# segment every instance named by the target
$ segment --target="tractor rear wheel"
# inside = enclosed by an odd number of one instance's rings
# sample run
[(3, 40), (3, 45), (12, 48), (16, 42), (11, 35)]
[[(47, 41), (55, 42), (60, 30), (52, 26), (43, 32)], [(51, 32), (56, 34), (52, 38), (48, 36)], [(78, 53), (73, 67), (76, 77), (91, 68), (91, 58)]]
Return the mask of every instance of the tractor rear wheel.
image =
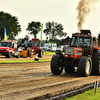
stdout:
[(62, 73), (63, 69), (63, 55), (59, 54), (55, 54), (55, 56), (54, 54), (51, 60), (51, 67), (50, 65), (51, 69), (51, 72), (55, 74), (59, 74), (58, 75)]
[(99, 51), (94, 51), (93, 57), (92, 60), (92, 66), (93, 66), (92, 70), (92, 74), (94, 74), (99, 75), (100, 73), (100, 65), (99, 67), (100, 62), (99, 64), (100, 58), (100, 51), (98, 50)]
[(42, 57), (43, 53), (42, 55), (42, 50), (40, 48), (39, 51), (38, 49), (36, 53), (38, 53), (38, 57)]
[(90, 57), (86, 56), (82, 56), (79, 61), (78, 66), (78, 72), (80, 76), (89, 76), (91, 74), (92, 66), (92, 61)]

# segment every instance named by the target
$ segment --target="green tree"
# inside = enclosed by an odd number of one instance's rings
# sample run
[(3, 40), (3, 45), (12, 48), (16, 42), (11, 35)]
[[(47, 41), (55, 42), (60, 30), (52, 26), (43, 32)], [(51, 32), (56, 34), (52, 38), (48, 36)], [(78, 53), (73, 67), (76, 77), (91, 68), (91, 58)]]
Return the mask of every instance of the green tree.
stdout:
[(29, 39), (28, 35), (25, 35), (24, 40), (29, 40)]
[(26, 30), (30, 31), (30, 34), (35, 36), (34, 37), (34, 39), (41, 30), (41, 23), (40, 22), (36, 22), (32, 21), (31, 23), (28, 23), (28, 26)]
[(63, 28), (64, 29), (62, 24), (59, 23), (59, 24), (55, 22), (51, 21), (53, 22), (47, 22), (46, 25), (46, 29), (43, 30), (45, 31), (43, 31), (47, 37), (48, 35), (49, 37), (49, 39), (56, 39), (57, 36), (60, 37), (66, 36), (68, 34), (65, 32), (63, 32)]
[(15, 37), (19, 34), (17, 33), (21, 31), (21, 26), (19, 25), (18, 18), (15, 16), (10, 15), (9, 13), (4, 13), (2, 10), (0, 13), (0, 35), (1, 39), (4, 39), (4, 26), (6, 29), (6, 34), (9, 40), (10, 39), (15, 39)]
[(48, 36), (51, 40), (51, 35), (50, 30), (51, 32), (51, 25), (52, 27), (51, 22), (47, 22), (46, 25), (46, 29), (44, 29), (43, 33), (44, 31), (44, 33), (47, 37), (48, 40)]

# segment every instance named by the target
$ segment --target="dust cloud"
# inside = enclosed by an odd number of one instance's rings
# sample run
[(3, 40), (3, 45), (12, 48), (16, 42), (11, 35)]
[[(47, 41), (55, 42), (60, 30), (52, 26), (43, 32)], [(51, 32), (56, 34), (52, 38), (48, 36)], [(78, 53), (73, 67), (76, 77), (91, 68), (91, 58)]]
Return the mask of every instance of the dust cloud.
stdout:
[(78, 30), (79, 33), (80, 29), (82, 29), (82, 27), (85, 22), (86, 18), (89, 14), (93, 8), (94, 6), (93, 5), (99, 0), (79, 0), (79, 3), (76, 9), (77, 9), (78, 14), (77, 16), (78, 22), (77, 24)]

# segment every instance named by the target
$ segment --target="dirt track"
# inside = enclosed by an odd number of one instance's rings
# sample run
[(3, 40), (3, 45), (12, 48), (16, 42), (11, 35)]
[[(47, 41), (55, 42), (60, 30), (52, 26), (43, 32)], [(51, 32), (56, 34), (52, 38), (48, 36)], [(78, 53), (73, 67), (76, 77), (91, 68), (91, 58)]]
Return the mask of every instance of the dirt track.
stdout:
[(44, 95), (44, 97), (40, 98), (41, 100), (45, 98), (46, 97), (54, 96), (54, 95), (66, 92), (72, 89), (78, 88), (86, 84), (94, 83), (95, 81), (99, 81), (100, 83), (100, 76), (95, 76), (83, 77), (79, 77), (79, 75), (77, 73), (73, 74), (67, 74), (64, 72), (60, 75), (53, 75), (50, 70), (50, 62), (46, 62), (48, 63), (36, 63), (18, 64), (0, 64), (0, 100), (18, 100), (33, 99), (40, 96)]

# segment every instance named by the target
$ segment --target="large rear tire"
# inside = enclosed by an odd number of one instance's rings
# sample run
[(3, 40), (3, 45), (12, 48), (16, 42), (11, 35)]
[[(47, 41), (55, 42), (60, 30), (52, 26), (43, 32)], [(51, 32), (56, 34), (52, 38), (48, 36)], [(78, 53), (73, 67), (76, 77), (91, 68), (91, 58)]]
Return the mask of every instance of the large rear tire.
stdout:
[(86, 77), (90, 75), (91, 74), (92, 66), (92, 62), (90, 57), (86, 56), (82, 56), (79, 61), (78, 66), (78, 72), (80, 76), (86, 76)]
[(100, 73), (100, 68), (99, 63), (100, 65), (99, 60), (100, 62), (100, 51), (98, 50), (99, 51), (94, 51), (93, 57), (92, 60), (92, 66), (93, 66), (92, 70), (92, 74), (99, 75)]
[(50, 65), (51, 69), (51, 72), (55, 74), (59, 74), (58, 75), (62, 73), (63, 69), (63, 55), (59, 54), (55, 54), (55, 56), (54, 54), (51, 60), (51, 67)]
[(41, 49), (40, 49), (36, 52), (38, 53), (38, 57), (42, 57), (43, 54)]

